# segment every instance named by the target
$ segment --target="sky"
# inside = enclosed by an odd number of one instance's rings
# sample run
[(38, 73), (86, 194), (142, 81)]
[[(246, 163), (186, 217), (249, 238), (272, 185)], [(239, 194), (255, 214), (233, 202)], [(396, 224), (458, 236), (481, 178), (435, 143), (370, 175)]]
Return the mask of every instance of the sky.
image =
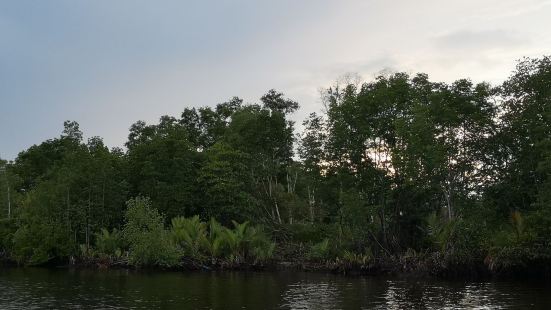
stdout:
[(60, 136), (64, 120), (77, 120), (85, 137), (101, 136), (109, 147), (123, 146), (131, 124), (140, 119), (153, 124), (163, 115), (178, 116), (186, 107), (213, 106), (237, 95), (249, 103), (255, 103), (268, 90), (274, 88), (300, 103), (301, 108), (293, 117), (299, 124), (310, 112), (321, 111), (319, 89), (331, 85), (342, 76), (353, 73), (368, 82), (382, 72), (428, 73), (431, 80), (449, 82), (462, 78), (470, 78), (475, 82), (500, 83), (510, 75), (518, 58), (551, 55), (551, 0), (463, 0), (459, 1), (423, 0), (299, 0), (220, 0), (216, 1), (126, 0), (0, 0), (0, 158), (14, 159), (19, 152), (43, 141)]

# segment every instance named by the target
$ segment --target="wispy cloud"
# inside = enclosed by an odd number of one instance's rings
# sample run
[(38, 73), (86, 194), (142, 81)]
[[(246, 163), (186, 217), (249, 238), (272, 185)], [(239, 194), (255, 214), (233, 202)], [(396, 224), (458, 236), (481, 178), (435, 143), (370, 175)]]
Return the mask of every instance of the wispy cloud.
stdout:
[(472, 18), (479, 19), (486, 21), (492, 20), (493, 21), (501, 19), (509, 19), (526, 15), (546, 9), (548, 9), (551, 5), (551, 0), (491, 0), (488, 6), (482, 7), (474, 12)]
[(461, 49), (477, 49), (481, 50), (501, 48), (517, 48), (529, 45), (531, 43), (530, 39), (515, 32), (502, 29), (486, 30), (476, 30), (465, 29), (456, 31), (434, 37), (434, 41), (437, 47), (456, 50)]

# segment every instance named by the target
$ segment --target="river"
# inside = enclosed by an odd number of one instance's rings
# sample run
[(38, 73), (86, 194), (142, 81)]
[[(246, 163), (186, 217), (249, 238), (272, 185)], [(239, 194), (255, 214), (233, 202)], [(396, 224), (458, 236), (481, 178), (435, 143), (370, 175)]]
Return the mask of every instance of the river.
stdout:
[(123, 270), (83, 270), (24, 268), (0, 269), (0, 309), (464, 309), (551, 309), (551, 285), (540, 282), (521, 282), (509, 281), (487, 282), (451, 281), (389, 277), (348, 277), (330, 274), (295, 272), (142, 272)]

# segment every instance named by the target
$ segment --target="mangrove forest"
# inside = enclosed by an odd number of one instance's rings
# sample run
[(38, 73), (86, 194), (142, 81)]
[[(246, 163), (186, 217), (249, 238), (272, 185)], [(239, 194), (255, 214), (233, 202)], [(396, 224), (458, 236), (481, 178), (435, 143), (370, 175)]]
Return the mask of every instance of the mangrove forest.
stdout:
[(277, 90), (269, 90), (255, 103), (246, 103), (237, 96), (215, 106), (192, 108), (182, 106), (181, 115), (161, 117), (154, 125), (140, 120), (131, 125), (124, 148), (108, 148), (100, 137), (84, 138), (77, 121), (66, 121), (60, 135), (21, 151), (14, 160), (0, 160), (0, 259), (7, 265), (84, 265), (88, 266), (184, 269), (263, 269), (283, 265), (305, 270), (318, 269), (348, 273), (417, 272), (434, 275), (488, 275), (527, 274), (550, 275), (551, 257), (551, 56), (518, 60), (515, 71), (499, 86), (463, 78), (451, 83), (433, 81), (425, 74), (387, 73), (365, 83), (340, 82), (322, 90), (319, 111), (297, 123), (295, 116), (300, 104)]

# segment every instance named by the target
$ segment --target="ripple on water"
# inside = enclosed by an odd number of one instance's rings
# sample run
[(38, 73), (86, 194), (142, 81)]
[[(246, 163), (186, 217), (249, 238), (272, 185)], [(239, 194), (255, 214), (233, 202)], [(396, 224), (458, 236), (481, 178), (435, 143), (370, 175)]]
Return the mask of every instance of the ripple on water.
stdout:
[(336, 302), (338, 298), (338, 289), (333, 283), (323, 282), (314, 283), (303, 281), (299, 281), (298, 283), (290, 284), (285, 292), (284, 292), (282, 297), (283, 301), (282, 307), (293, 309), (338, 309)]
[(0, 309), (155, 309), (160, 308), (183, 309), (345, 309), (524, 309), (528, 308), (551, 309), (551, 287), (544, 283), (502, 282), (474, 282), (398, 279), (367, 277), (354, 278), (298, 273), (289, 274), (277, 273), (263, 273), (259, 276), (248, 276), (244, 273), (237, 273), (229, 277), (222, 274), (196, 273), (161, 273), (150, 275), (122, 273), (114, 271), (100, 274), (92, 272), (85, 273), (61, 271), (51, 271), (42, 269), (26, 271), (15, 269), (0, 271)]

